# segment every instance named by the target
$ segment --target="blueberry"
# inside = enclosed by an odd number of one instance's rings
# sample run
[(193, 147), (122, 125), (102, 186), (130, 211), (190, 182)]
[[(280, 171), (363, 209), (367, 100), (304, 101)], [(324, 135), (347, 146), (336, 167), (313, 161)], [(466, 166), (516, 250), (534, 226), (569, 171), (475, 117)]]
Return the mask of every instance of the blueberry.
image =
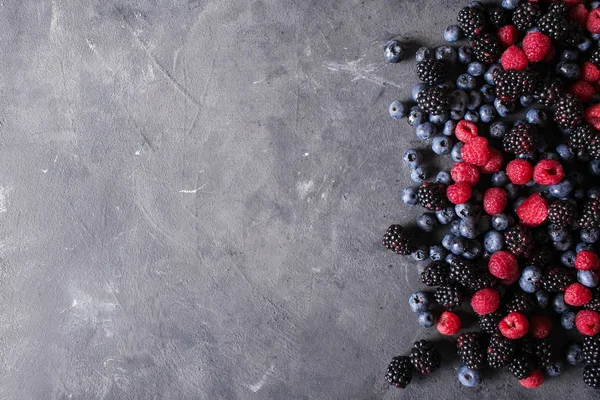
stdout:
[(599, 280), (598, 274), (593, 270), (579, 270), (577, 273), (577, 278), (580, 283), (585, 286), (591, 288), (598, 286)]
[(440, 126), (442, 125), (449, 120), (449, 113), (446, 111), (440, 114), (430, 114), (429, 116), (429, 120), (432, 124)]
[(493, 216), (492, 215), (491, 221), (492, 227), (496, 230), (501, 232), (506, 230), (509, 226), (509, 219), (507, 215), (502, 213), (500, 213)]
[(412, 294), (409, 298), (409, 305), (412, 312), (422, 312), (427, 311), (430, 304), (429, 295), (425, 292), (418, 291)]
[(536, 292), (536, 299), (539, 306), (544, 309), (548, 306), (549, 301), (549, 297), (547, 292), (543, 290), (540, 290)]
[(438, 47), (435, 52), (435, 58), (439, 60), (442, 60), (447, 61), (453, 64), (457, 61), (457, 54), (456, 50), (452, 47), (450, 46), (444, 45), (439, 47)]
[(416, 135), (419, 139), (424, 140), (426, 140), (430, 138), (434, 135), (436, 130), (434, 126), (434, 125), (429, 122), (426, 122), (421, 124), (416, 127)]
[(574, 155), (569, 147), (565, 144), (561, 144), (557, 146), (556, 150), (559, 155), (563, 160), (568, 161), (572, 160), (574, 156)]
[(462, 257), (467, 259), (469, 260), (473, 260), (481, 256), (483, 252), (483, 249), (481, 243), (477, 240), (469, 240), (466, 248), (462, 255)]
[(499, 116), (503, 117), (507, 117), (508, 116), (513, 112), (514, 112), (515, 107), (514, 103), (506, 103), (502, 101), (498, 98), (494, 99), (494, 106)]
[(465, 64), (469, 64), (471, 62), (472, 58), (472, 50), (470, 47), (464, 46), (460, 46), (458, 49), (458, 59), (461, 63)]
[(478, 209), (471, 203), (463, 203), (465, 204), (461, 204), (455, 205), (455, 209), (456, 215), (462, 219), (469, 217), (474, 217), (477, 215)]
[(560, 241), (557, 241), (553, 242), (553, 246), (556, 250), (561, 251), (565, 251), (569, 249), (572, 245), (572, 240), (571, 235), (567, 235), (567, 237)]
[(500, 70), (502, 68), (500, 64), (492, 64), (487, 70), (484, 74), (484, 80), (485, 80), (487, 84), (494, 86), (495, 84), (493, 80), (493, 78), (495, 71)]
[(450, 253), (446, 256), (445, 261), (446, 263), (451, 264), (452, 264), (458, 260), (460, 260), (460, 257), (455, 255), (451, 253)]
[(558, 184), (549, 186), (549, 192), (552, 196), (560, 199), (564, 199), (568, 197), (573, 190), (573, 185), (569, 179), (565, 179)]
[(410, 109), (408, 117), (408, 122), (411, 126), (415, 127), (424, 122), (424, 114), (422, 110), (418, 106), (414, 106)]
[(491, 182), (492, 186), (497, 187), (503, 187), (509, 183), (509, 179), (505, 171), (499, 171), (497, 172), (492, 174), (491, 178)]
[(504, 136), (508, 129), (505, 123), (503, 122), (499, 121), (492, 124), (491, 125), (489, 131), (490, 132), (490, 136), (494, 138), (501, 138)]
[(543, 110), (535, 109), (531, 109), (527, 112), (526, 116), (526, 120), (531, 124), (539, 125), (544, 127), (547, 123), (547, 119), (548, 119), (547, 115)]
[(581, 229), (580, 234), (580, 238), (583, 242), (592, 244), (597, 242), (600, 238), (600, 230), (598, 229)]
[(386, 61), (392, 63), (396, 63), (400, 62), (403, 57), (405, 52), (403, 44), (397, 40), (390, 40), (385, 44), (384, 49), (384, 57)]
[(561, 375), (563, 369), (563, 365), (560, 361), (556, 361), (546, 366), (545, 369), (548, 376), (553, 377), (557, 377)]
[(591, 174), (595, 176), (600, 176), (600, 160), (591, 160), (588, 165), (588, 168)]
[(456, 255), (462, 255), (465, 251), (467, 247), (467, 241), (463, 238), (459, 237), (455, 237), (451, 244), (450, 249), (451, 252)]
[(460, 219), (454, 219), (450, 224), (449, 230), (452, 235), (459, 236), (460, 234)]
[(574, 328), (575, 322), (575, 314), (572, 312), (568, 311), (561, 314), (561, 324), (564, 329), (570, 330)]
[(444, 124), (443, 130), (443, 134), (447, 136), (450, 136), (454, 134), (457, 123), (456, 121), (450, 120)]
[(415, 57), (416, 62), (420, 62), (427, 59), (431, 59), (434, 57), (434, 53), (432, 49), (426, 47), (422, 47), (417, 50)]
[(564, 240), (571, 235), (570, 234), (570, 233), (566, 228), (552, 224), (548, 226), (548, 235), (553, 242), (559, 242)]
[(589, 188), (586, 194), (588, 198), (592, 199), (600, 197), (600, 186), (592, 186), (594, 187)]
[(485, 85), (481, 86), (480, 91), (482, 94), (484, 103), (492, 103), (495, 97), (495, 88), (492, 86), (488, 84), (483, 84)]
[(462, 34), (462, 30), (459, 26), (455, 25), (450, 25), (452, 26), (447, 27), (445, 31), (444, 32), (444, 40), (451, 43), (457, 41), (461, 38)]
[(443, 246), (439, 245), (435, 245), (430, 247), (430, 252), (429, 256), (431, 260), (435, 261), (439, 261), (444, 259), (447, 255), (447, 251)]
[(455, 121), (458, 121), (463, 119), (466, 111), (465, 110), (467, 109), (465, 109), (457, 111), (458, 110), (451, 110), (450, 113), (450, 118)]
[(540, 268), (536, 266), (528, 266), (523, 270), (522, 274), (522, 278), (526, 280), (535, 284), (539, 284), (540, 283), (543, 276), (543, 274)]
[(469, 97), (470, 101), (467, 105), (467, 109), (473, 111), (477, 109), (481, 106), (482, 102), (483, 101), (481, 92), (480, 92), (476, 90), (473, 90), (469, 92)]
[(566, 354), (566, 360), (569, 364), (574, 366), (582, 364), (584, 361), (584, 354), (581, 345), (577, 343), (573, 343), (568, 346)]
[(560, 260), (563, 265), (570, 268), (574, 268), (575, 264), (576, 253), (572, 250), (567, 250), (561, 254)]
[(573, 197), (578, 200), (581, 200), (585, 198), (585, 191), (582, 189), (576, 189), (573, 193)]
[(422, 183), (426, 180), (427, 176), (427, 174), (424, 168), (421, 165), (411, 170), (410, 176), (413, 181), (417, 183)]
[(467, 5), (467, 7), (472, 8), (478, 9), (480, 11), (485, 11), (485, 7), (484, 6), (480, 1), (474, 0), (475, 1), (470, 1)]
[(456, 83), (457, 87), (462, 90), (472, 90), (476, 88), (477, 86), (476, 78), (474, 76), (464, 73), (466, 74), (462, 74), (457, 78)]
[(577, 46), (577, 47), (579, 51), (584, 52), (588, 51), (591, 47), (592, 42), (591, 41), (589, 38), (585, 37)]
[(428, 258), (429, 252), (429, 248), (425, 247), (417, 247), (411, 254), (412, 258), (416, 261), (423, 261)]
[(456, 87), (453, 81), (449, 80), (447, 80), (443, 82), (436, 85), (439, 88), (447, 92), (448, 92), (457, 88)]
[(521, 290), (527, 293), (534, 293), (537, 289), (538, 287), (533, 283), (528, 281), (522, 277), (519, 280), (519, 286)]
[(561, 61), (577, 61), (578, 57), (578, 53), (576, 51), (570, 50), (564, 50), (561, 54), (561, 58), (560, 56)]
[(436, 182), (440, 183), (444, 185), (448, 185), (452, 183), (452, 180), (450, 175), (451, 174), (446, 171), (440, 171), (436, 176)]
[(452, 234), (448, 234), (444, 236), (441, 243), (443, 247), (447, 250), (450, 250), (451, 248), (452, 243), (455, 241), (456, 237), (456, 236)]
[(590, 3), (590, 7), (591, 9), (600, 8), (600, 1), (593, 1)]
[(600, 34), (593, 34), (592, 33), (591, 38), (594, 40), (598, 42), (597, 44), (599, 48), (600, 46)]
[(433, 314), (427, 311), (423, 311), (418, 314), (418, 322), (422, 327), (429, 328), (433, 326), (434, 326), (435, 320)]
[(580, 151), (577, 155), (577, 159), (582, 162), (586, 163), (590, 161), (591, 160), (591, 156), (586, 152)]
[(556, 68), (556, 72), (563, 77), (570, 80), (578, 80), (580, 75), (579, 67), (575, 63), (571, 62), (562, 61), (558, 63)]
[(428, 86), (426, 83), (418, 83), (414, 85), (411, 91), (411, 96), (414, 101), (417, 101), (418, 96), (420, 92)]
[(457, 142), (452, 148), (451, 152), (451, 156), (454, 161), (458, 162), (462, 161), (461, 151), (464, 144), (463, 142)]
[(480, 62), (476, 61), (474, 62), (470, 62), (467, 69), (468, 74), (469, 74), (475, 77), (482, 76), (485, 72), (485, 64), (484, 64)]
[(477, 226), (478, 222), (474, 217), (468, 217), (463, 219), (462, 220), (460, 226), (460, 234), (464, 237), (470, 239), (474, 239), (478, 234)]
[(421, 154), (418, 150), (410, 148), (406, 150), (405, 150), (402, 157), (403, 161), (407, 166), (411, 168), (415, 168), (420, 165), (420, 164), (422, 160), (422, 156)]
[(504, 187), (507, 193), (507, 198), (511, 200), (513, 200), (517, 197), (518, 193), (518, 187), (512, 183), (507, 183)]
[(435, 214), (427, 212), (419, 216), (416, 221), (418, 227), (422, 230), (426, 232), (432, 232), (437, 226), (437, 221), (435, 217)]
[(440, 155), (444, 155), (450, 153), (451, 151), (452, 142), (450, 138), (442, 135), (437, 135), (433, 138), (432, 145), (432, 149), (434, 153)]
[(405, 204), (409, 206), (413, 206), (417, 204), (418, 200), (417, 189), (412, 187), (408, 187), (403, 190), (402, 195), (402, 200)]
[(503, 249), (504, 245), (504, 235), (499, 232), (495, 230), (491, 230), (485, 234), (484, 239), (484, 249), (490, 253), (494, 253), (499, 251)]
[(521, 106), (526, 107), (527, 107), (533, 103), (534, 99), (532, 95), (527, 95), (525, 96), (521, 96), (519, 100)]
[(458, 379), (461, 384), (466, 387), (475, 387), (479, 386), (481, 382), (481, 378), (479, 370), (474, 370), (470, 369), (465, 366), (460, 368), (458, 375)]
[(479, 115), (478, 113), (473, 111), (467, 110), (465, 113), (464, 119), (471, 122), (475, 123), (479, 122)]
[(553, 300), (553, 307), (556, 313), (561, 313), (565, 312), (569, 310), (569, 306), (565, 303), (564, 299), (564, 295), (562, 293), (556, 294)]
[(510, 10), (514, 10), (518, 7), (519, 3), (519, 0), (502, 0), (501, 4), (503, 8)]
[(479, 112), (480, 120), (485, 123), (489, 123), (491, 122), (495, 119), (496, 115), (495, 110), (493, 106), (488, 104), (487, 104), (480, 106)]
[(583, 250), (594, 251), (593, 248), (593, 244), (581, 242), (576, 245), (575, 250), (578, 253)]

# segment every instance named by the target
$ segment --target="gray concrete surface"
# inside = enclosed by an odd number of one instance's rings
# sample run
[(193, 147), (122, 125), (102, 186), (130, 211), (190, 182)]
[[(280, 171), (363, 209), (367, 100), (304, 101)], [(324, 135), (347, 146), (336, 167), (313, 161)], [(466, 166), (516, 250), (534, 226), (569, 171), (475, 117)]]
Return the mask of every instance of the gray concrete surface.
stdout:
[(399, 191), (409, 181), (398, 161), (399, 151), (414, 139), (410, 128), (387, 117), (387, 105), (394, 99), (407, 97), (414, 78), (412, 60), (395, 66), (382, 63), (381, 44), (392, 35), (432, 45), (441, 41), (441, 30), (452, 21), (462, 1), (254, 0), (250, 1), (160, 0), (11, 0), (0, 3), (0, 83), (0, 399), (333, 399), (516, 398), (567, 398), (568, 393), (587, 395), (575, 370), (536, 392), (526, 392), (505, 372), (476, 391), (461, 389), (455, 378), (457, 361), (448, 361), (442, 371), (401, 391), (388, 387), (381, 379), (390, 358), (407, 350), (413, 339), (437, 336), (418, 327), (405, 301), (417, 283), (416, 266), (380, 248), (380, 236), (391, 222), (413, 218), (400, 202)]

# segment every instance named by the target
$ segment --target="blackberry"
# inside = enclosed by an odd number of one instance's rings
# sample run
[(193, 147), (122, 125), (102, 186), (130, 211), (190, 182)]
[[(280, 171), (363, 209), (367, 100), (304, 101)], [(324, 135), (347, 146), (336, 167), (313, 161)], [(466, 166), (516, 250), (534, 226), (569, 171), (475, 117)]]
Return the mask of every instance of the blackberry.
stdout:
[[(594, 297), (591, 301), (584, 305), (584, 308), (590, 310), (597, 311), (595, 312), (600, 312), (600, 297)], [(599, 365), (600, 363), (600, 362), (598, 363)]]
[(600, 160), (600, 137), (592, 141), (587, 150), (592, 158), (596, 160)]
[(549, 268), (544, 274), (541, 280), (542, 288), (549, 292), (555, 293), (560, 292), (565, 290), (567, 286), (575, 282), (574, 278), (570, 275), (568, 271), (562, 268)]
[(417, 74), (420, 80), (433, 85), (442, 82), (446, 77), (447, 73), (447, 69), (446, 65), (443, 61), (434, 59), (425, 59), (417, 64)]
[(435, 290), (434, 297), (437, 303), (442, 306), (449, 310), (451, 310), (461, 305), (464, 298), (464, 295), (462, 290), (459, 286), (455, 285), (441, 285)]
[(482, 369), (486, 364), (486, 346), (483, 335), (477, 332), (469, 332), (460, 334), (457, 339), (457, 351), (464, 365), (465, 365), (470, 369)]
[(582, 345), (584, 356), (584, 360), (587, 365), (600, 365), (600, 335), (595, 336), (586, 336), (583, 341), (583, 345)]
[(386, 381), (391, 385), (395, 386), (399, 388), (404, 388), (411, 382), (412, 378), (412, 367), (410, 358), (405, 356), (398, 356), (394, 357), (388, 366), (385, 376)]
[(474, 292), (483, 288), (493, 287), (495, 284), (495, 278), (488, 272), (487, 268), (483, 268), (482, 266), (465, 260), (459, 257), (455, 257), (450, 263), (450, 279), (455, 282)]
[(426, 340), (421, 340), (414, 343), (414, 347), (411, 349), (409, 357), (413, 368), (422, 375), (428, 375), (441, 367), (441, 357), (434, 345)]
[(503, 147), (506, 152), (511, 153), (517, 156), (522, 155), (532, 155), (536, 149), (539, 142), (539, 135), (538, 130), (534, 125), (525, 123), (519, 123), (507, 132), (503, 138)]
[(390, 250), (394, 250), (398, 254), (405, 255), (409, 255), (412, 251), (412, 247), (410, 243), (410, 236), (406, 233), (401, 225), (395, 224), (389, 227), (384, 236), (382, 242), (385, 247)]
[(531, 252), (533, 248), (533, 237), (529, 230), (519, 224), (512, 227), (505, 231), (505, 243), (506, 249), (512, 253), (516, 256), (527, 254)]
[(463, 31), (468, 38), (472, 39), (484, 32), (486, 28), (485, 25), (485, 16), (482, 11), (478, 9), (469, 7), (465, 7), (460, 10), (457, 19), (458, 22)]
[(492, 7), (487, 9), (487, 13), (488, 19), (491, 25), (495, 28), (499, 28), (507, 24), (507, 13), (504, 8), (498, 7)]
[(504, 70), (500, 69), (494, 72), (493, 80), (496, 86), (496, 94), (502, 101), (509, 102), (513, 102), (519, 99), (520, 97), (533, 94), (538, 86), (539, 76), (534, 71)]
[(519, 31), (525, 31), (535, 25), (536, 21), (540, 18), (542, 14), (539, 7), (536, 3), (530, 2), (525, 2), (518, 7), (514, 12), (512, 17), (512, 21)]
[(479, 325), (482, 331), (490, 335), (498, 334), (499, 332), (498, 326), (499, 322), (503, 319), (503, 314), (497, 311), (492, 313), (480, 316), (479, 317)]
[(516, 348), (515, 342), (500, 335), (491, 335), (487, 351), (487, 359), (488, 365), (492, 368), (499, 368), (508, 364), (514, 359)]
[(600, 68), (600, 48), (596, 48), (591, 54), (589, 58), (589, 61), (597, 67)]
[(577, 209), (575, 204), (567, 200), (554, 200), (550, 205), (548, 209), (548, 221), (552, 224), (562, 227), (567, 227), (571, 225), (574, 221), (576, 217)]
[(554, 250), (549, 247), (545, 246), (535, 246), (528, 258), (529, 263), (533, 265), (537, 266), (541, 268), (545, 268), (551, 264), (555, 261), (555, 254)]
[(417, 194), (418, 200), (421, 205), (425, 208), (429, 210), (439, 211), (447, 205), (446, 188), (444, 185), (434, 182), (424, 182), (419, 188)]
[(547, 107), (550, 107), (555, 104), (556, 100), (562, 96), (564, 92), (564, 87), (562, 81), (557, 79), (550, 81), (545, 81), (539, 84), (534, 94), (534, 97), (538, 102)]
[(502, 48), (494, 35), (489, 33), (483, 33), (475, 38), (473, 44), (473, 55), (475, 59), (486, 64), (490, 64), (498, 61), (502, 53)]
[(553, 347), (552, 342), (547, 338), (542, 339), (537, 339), (535, 342), (535, 364), (536, 368), (543, 368), (549, 365), (555, 361), (555, 356)]
[(435, 115), (439, 115), (444, 113), (448, 108), (448, 99), (444, 90), (436, 86), (428, 86), (420, 91), (417, 98), (417, 102), (420, 108), (424, 111), (431, 114)]
[(551, 13), (559, 15), (565, 15), (569, 10), (569, 6), (565, 3), (558, 1), (560, 2), (554, 2), (549, 5), (548, 9), (548, 13)]
[(576, 150), (585, 149), (592, 141), (596, 137), (597, 133), (589, 124), (585, 123), (575, 128), (570, 132), (568, 141), (568, 145), (571, 149)]
[(511, 362), (508, 368), (513, 375), (519, 380), (524, 379), (532, 375), (535, 369), (534, 363), (532, 359), (529, 355), (525, 354), (520, 354)]
[(596, 389), (600, 388), (600, 365), (589, 365), (584, 367), (583, 374), (583, 380), (585, 384), (591, 387)]
[(580, 100), (575, 96), (570, 94), (566, 94), (557, 101), (554, 117), (554, 121), (563, 129), (574, 128), (581, 124), (583, 117), (584, 108)]
[(600, 227), (600, 198), (595, 198), (593, 199), (588, 199), (583, 205), (578, 222), (581, 227), (585, 229), (594, 229)]
[(420, 275), (421, 282), (428, 286), (438, 286), (447, 284), (451, 283), (450, 272), (450, 266), (444, 261), (434, 261), (426, 266)]
[(549, 12), (542, 16), (537, 22), (538, 27), (541, 32), (558, 41), (570, 45), (577, 45), (582, 39), (582, 35), (579, 28), (573, 23), (560, 13), (554, 12)]
[(508, 313), (513, 312), (518, 312), (524, 314), (526, 314), (534, 310), (536, 306), (536, 304), (533, 298), (530, 294), (522, 292), (515, 292), (510, 298), (505, 307)]

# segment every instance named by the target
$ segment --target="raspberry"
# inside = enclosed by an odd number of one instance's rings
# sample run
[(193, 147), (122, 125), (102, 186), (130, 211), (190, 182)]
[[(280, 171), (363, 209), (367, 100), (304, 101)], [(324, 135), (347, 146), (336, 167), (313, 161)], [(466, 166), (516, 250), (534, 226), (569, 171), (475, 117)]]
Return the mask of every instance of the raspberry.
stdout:
[(545, 159), (538, 162), (534, 168), (533, 174), (533, 178), (535, 182), (541, 185), (554, 185), (559, 183), (563, 179), (565, 174), (562, 166), (560, 162), (556, 160)]
[(462, 120), (458, 122), (458, 123), (455, 129), (455, 135), (458, 140), (465, 143), (478, 136), (478, 128), (476, 124), (472, 122), (466, 120)]
[(439, 321), (437, 325), (437, 328), (440, 333), (444, 335), (453, 335), (457, 333), (461, 328), (462, 323), (459, 317), (455, 313), (448, 311), (444, 311), (440, 316)]
[(506, 49), (503, 53), (500, 60), (502, 67), (506, 70), (525, 70), (528, 66), (528, 59), (524, 51), (520, 48), (514, 45)]
[(589, 336), (593, 336), (600, 332), (600, 314), (594, 311), (590, 310), (582, 310), (577, 313), (575, 321), (576, 326), (578, 331), (583, 334)]
[(517, 215), (524, 226), (529, 227), (536, 227), (542, 224), (546, 220), (548, 212), (548, 205), (546, 200), (544, 200), (540, 194), (536, 193), (528, 197), (516, 210)]
[(549, 334), (552, 328), (552, 323), (549, 317), (545, 316), (534, 316), (530, 318), (530, 331), (533, 337), (540, 339), (546, 338)]
[(592, 298), (592, 293), (589, 288), (586, 287), (580, 283), (571, 283), (566, 289), (564, 295), (564, 299), (566, 304), (578, 307), (583, 306), (589, 302)]
[(518, 38), (518, 29), (513, 25), (506, 25), (499, 28), (497, 32), (497, 38), (502, 47), (506, 48), (513, 45), (517, 42)]
[(485, 166), (491, 157), (491, 153), (488, 147), (488, 140), (482, 137), (474, 137), (467, 142), (461, 149), (461, 156), (464, 161), (470, 164), (478, 166)]
[(491, 274), (496, 277), (502, 279), (512, 279), (514, 275), (519, 273), (518, 269), (518, 265), (517, 261), (515, 257), (512, 253), (505, 251), (499, 251), (491, 255), (488, 264), (488, 269)]
[(483, 206), (484, 210), (487, 214), (492, 215), (498, 214), (504, 211), (507, 203), (507, 195), (505, 190), (501, 188), (490, 188), (485, 191), (483, 202)]
[(489, 314), (494, 312), (498, 309), (500, 301), (500, 297), (498, 293), (495, 289), (489, 288), (484, 288), (474, 293), (471, 299), (471, 306), (476, 313), (480, 315), (484, 315)]
[(597, 254), (592, 251), (586, 250), (581, 250), (577, 255), (575, 261), (575, 268), (579, 270), (583, 270), (600, 269), (600, 258)]
[(600, 130), (600, 104), (596, 104), (587, 108), (584, 113), (584, 119), (590, 124), (597, 130)]
[(591, 33), (595, 34), (600, 33), (600, 9), (593, 9), (589, 14), (587, 19), (586, 26), (587, 30)]
[(594, 86), (593, 86), (588, 82), (584, 80), (579, 80), (570, 86), (567, 91), (568, 93), (576, 96), (583, 102), (587, 102), (591, 100), (595, 92)]
[(572, 7), (570, 11), (569, 12), (569, 18), (574, 21), (578, 23), (582, 28), (585, 28), (586, 26), (589, 15), (589, 13), (585, 6), (583, 4), (579, 4), (573, 7)]
[(465, 182), (460, 183), (456, 183), (451, 185), (447, 188), (446, 193), (448, 200), (454, 204), (462, 204), (466, 202), (471, 198), (472, 194), (472, 189), (470, 185)]
[(521, 276), (519, 271), (518, 270), (513, 274), (507, 278), (503, 279), (500, 280), (500, 283), (505, 286), (508, 286), (518, 281), (520, 277)]
[(588, 61), (587, 61), (581, 66), (580, 71), (582, 79), (588, 82), (592, 83), (597, 82), (600, 78), (600, 70), (595, 65)]
[(529, 323), (527, 319), (523, 314), (516, 312), (510, 312), (506, 317), (502, 319), (498, 325), (498, 327), (503, 336), (509, 339), (518, 339), (526, 335), (529, 329)]
[(543, 383), (544, 379), (543, 375), (540, 370), (535, 370), (529, 377), (519, 380), (520, 383), (523, 387), (528, 388), (537, 388)]
[(550, 53), (550, 49), (552, 48), (552, 42), (550, 38), (542, 33), (538, 32), (527, 33), (524, 38), (522, 44), (522, 48), (529, 61), (534, 62), (539, 62), (544, 60), (546, 56)]
[(508, 163), (506, 167), (506, 172), (509, 179), (513, 184), (520, 185), (524, 185), (531, 181), (533, 177), (533, 172), (534, 170), (532, 166), (527, 160), (521, 159), (516, 159)]
[(480, 166), (479, 169), (480, 172), (486, 174), (491, 174), (500, 171), (504, 162), (504, 160), (501, 152), (491, 146), (489, 149), (490, 153), (490, 157), (488, 161), (484, 166)]
[(452, 167), (450, 172), (453, 180), (457, 183), (467, 183), (471, 185), (475, 185), (479, 181), (480, 175), (478, 168), (472, 165), (465, 162), (456, 162)]

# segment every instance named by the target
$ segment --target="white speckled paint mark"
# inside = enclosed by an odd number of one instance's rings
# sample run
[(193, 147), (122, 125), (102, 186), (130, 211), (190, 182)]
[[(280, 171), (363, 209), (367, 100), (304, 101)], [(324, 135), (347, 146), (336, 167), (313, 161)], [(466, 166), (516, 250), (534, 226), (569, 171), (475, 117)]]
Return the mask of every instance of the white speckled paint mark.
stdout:
[(265, 372), (261, 379), (255, 384), (251, 385), (249, 385), (250, 390), (255, 393), (259, 391), (265, 383), (270, 374), (272, 374), (275, 368), (272, 364), (269, 369)]
[(306, 182), (298, 182), (296, 186), (298, 192), (300, 197), (304, 200), (306, 198), (308, 194), (314, 190), (314, 184), (313, 180), (310, 180)]
[(7, 212), (8, 208), (8, 202), (7, 197), (8, 199), (8, 194), (12, 191), (12, 187), (9, 186), (5, 187), (0, 186), (0, 213), (2, 213)]

